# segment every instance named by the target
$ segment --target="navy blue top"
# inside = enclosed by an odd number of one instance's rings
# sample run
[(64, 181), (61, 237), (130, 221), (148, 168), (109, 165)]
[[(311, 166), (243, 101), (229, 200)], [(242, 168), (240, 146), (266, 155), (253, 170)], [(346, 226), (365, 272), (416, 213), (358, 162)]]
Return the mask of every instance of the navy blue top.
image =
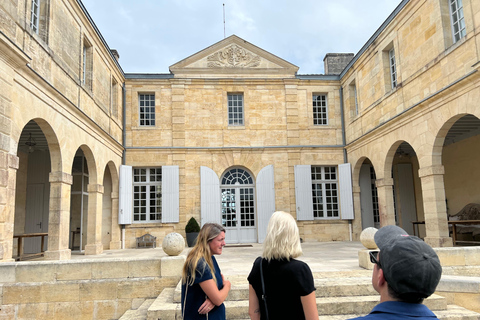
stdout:
[(406, 319), (425, 320), (438, 319), (432, 311), (431, 311), (423, 304), (410, 303), (394, 301), (387, 301), (379, 304), (373, 308), (371, 312), (367, 315), (363, 317), (357, 317), (350, 320), (361, 319), (370, 319), (375, 320), (379, 319), (386, 320), (391, 320)]
[[(206, 295), (200, 286), (200, 283), (213, 278), (211, 271), (204, 258), (201, 258), (197, 264), (196, 273), (194, 284), (188, 287), (187, 294), (184, 320), (206, 319), (206, 315), (202, 315), (197, 312), (206, 299)], [(226, 316), (225, 307), (223, 303), (219, 307), (215, 306), (208, 314), (208, 320), (225, 320)], [(212, 258), (213, 264), (215, 271), (215, 275), (217, 282), (217, 286), (220, 291), (223, 287), (223, 281), (218, 263), (213, 255)], [(186, 284), (182, 284), (182, 293), (181, 295), (182, 313), (184, 309)]]

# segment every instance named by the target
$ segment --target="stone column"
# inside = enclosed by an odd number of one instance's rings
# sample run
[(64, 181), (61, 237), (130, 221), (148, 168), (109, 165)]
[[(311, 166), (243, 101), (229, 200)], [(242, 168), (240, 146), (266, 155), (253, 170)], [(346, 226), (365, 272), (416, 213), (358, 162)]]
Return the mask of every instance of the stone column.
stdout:
[(426, 236), (424, 241), (433, 247), (449, 247), (453, 246), (452, 238), (449, 237), (448, 223), (446, 207), (446, 201), (444, 185), (444, 168), (441, 164), (428, 167), (420, 168), (418, 172), (421, 180), (425, 219)]
[(104, 189), (103, 185), (95, 184), (89, 184), (87, 188), (89, 196), (88, 197), (88, 206), (87, 229), (87, 243), (85, 247), (85, 255), (94, 255), (103, 253), (102, 234), (102, 213), (103, 197)]
[(111, 250), (116, 249), (121, 249), (121, 231), (120, 227), (118, 223), (119, 199), (119, 193), (117, 192), (112, 192), (111, 195), (112, 216), (111, 231), (111, 235), (110, 248)]
[(70, 210), (71, 194), (71, 186), (73, 182), (73, 178), (72, 175), (64, 172), (51, 172), (49, 176), (50, 188), (49, 211), (48, 242), (48, 249), (45, 253), (45, 259), (50, 260), (67, 260), (71, 258), (71, 250), (68, 248), (69, 242)]
[(388, 225), (396, 225), (395, 216), (393, 194), (393, 185), (394, 183), (393, 178), (386, 178), (382, 179), (377, 179), (376, 184), (378, 196), (378, 200), (380, 223), (381, 227)]
[(2, 262), (15, 261), (12, 258), (14, 221), (15, 209), (16, 175), (19, 165), (19, 158), (15, 155), (4, 152), (0, 152), (0, 258)]
[(355, 214), (355, 218), (353, 221), (353, 241), (358, 240), (360, 239), (360, 235), (362, 231), (362, 227), (361, 208), (361, 198), (360, 194), (361, 190), (360, 186), (357, 185), (352, 187), (353, 197), (354, 210)]

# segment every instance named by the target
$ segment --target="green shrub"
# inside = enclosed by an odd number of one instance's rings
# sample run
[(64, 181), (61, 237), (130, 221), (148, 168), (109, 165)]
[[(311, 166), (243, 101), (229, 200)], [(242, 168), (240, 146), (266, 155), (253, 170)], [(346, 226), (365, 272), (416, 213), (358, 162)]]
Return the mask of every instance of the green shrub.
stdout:
[(200, 231), (200, 227), (195, 218), (193, 217), (191, 217), (187, 224), (185, 228), (185, 232), (187, 233), (191, 233), (198, 232)]

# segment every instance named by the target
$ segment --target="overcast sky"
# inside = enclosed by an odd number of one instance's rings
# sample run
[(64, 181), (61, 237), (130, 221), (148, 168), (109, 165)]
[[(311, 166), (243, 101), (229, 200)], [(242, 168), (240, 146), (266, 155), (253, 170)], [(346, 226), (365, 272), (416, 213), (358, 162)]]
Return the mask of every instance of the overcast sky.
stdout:
[(326, 53), (335, 53), (346, 52), (357, 53), (402, 0), (156, 0), (81, 0), (111, 49), (117, 49), (120, 55), (120, 64), (126, 73), (169, 73), (170, 66), (210, 46), (224, 38), (223, 5), (225, 3), (225, 37), (234, 34), (255, 45), (299, 67), (298, 74), (320, 74), (324, 73), (323, 60)]

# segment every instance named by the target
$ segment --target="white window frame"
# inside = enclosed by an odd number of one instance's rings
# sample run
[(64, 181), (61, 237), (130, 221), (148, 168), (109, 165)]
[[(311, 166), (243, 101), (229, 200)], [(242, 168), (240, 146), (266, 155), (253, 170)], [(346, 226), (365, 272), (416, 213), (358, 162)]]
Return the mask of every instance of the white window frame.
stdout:
[[(312, 198), (313, 206), (313, 216), (314, 220), (325, 220), (340, 219), (340, 199), (339, 180), (338, 176), (339, 174), (337, 166), (316, 166), (312, 165), (311, 168)], [(322, 210), (316, 208), (316, 200), (317, 196), (315, 193), (316, 189), (321, 191), (321, 202)], [(321, 179), (317, 179), (319, 173)], [(328, 188), (334, 186), (334, 189)], [(334, 178), (330, 177), (334, 174)], [(330, 198), (330, 202), (326, 200)], [(329, 205), (333, 206), (329, 209)], [(326, 195), (330, 192), (330, 195)], [(316, 188), (320, 187), (320, 189)]]
[[(135, 167), (133, 170), (133, 223), (157, 223), (162, 222), (162, 167)], [(152, 192), (150, 191), (151, 187), (155, 187), (155, 199), (151, 199)], [(151, 181), (152, 174), (156, 177), (156, 181)], [(154, 213), (151, 213), (152, 206), (156, 209)], [(141, 190), (137, 190), (142, 187), (145, 187), (145, 191)], [(145, 212), (141, 212), (141, 208), (145, 208)], [(145, 170), (145, 175), (142, 174), (141, 170)], [(159, 198), (156, 197), (157, 193), (161, 194)], [(151, 214), (155, 215), (154, 219), (151, 218)], [(145, 215), (144, 219), (140, 216), (144, 214)], [(160, 181), (158, 181), (158, 176), (160, 176)], [(144, 198), (140, 197), (144, 194)], [(141, 204), (143, 200), (145, 204)], [(151, 204), (153, 200), (155, 203)], [(154, 169), (154, 172), (150, 171)], [(137, 195), (141, 195), (138, 198)]]
[[(155, 93), (141, 93), (138, 95), (139, 111), (139, 126), (144, 127), (155, 127)], [(144, 109), (148, 107), (148, 110)], [(148, 99), (145, 98), (148, 97)]]
[(31, 15), (31, 22), (30, 26), (33, 31), (37, 34), (39, 33), (39, 29), (40, 9), (40, 0), (32, 0)]
[(316, 126), (328, 125), (328, 98), (327, 94), (313, 93), (312, 96), (312, 104), (313, 124)]
[(389, 66), (391, 83), (391, 88), (394, 89), (397, 87), (397, 72), (395, 56), (395, 51), (393, 47), (388, 51), (389, 62)]
[(244, 97), (243, 93), (227, 93), (228, 115), (228, 126), (245, 126), (244, 115), (245, 110), (244, 105)]
[(455, 43), (466, 36), (466, 26), (464, 14), (463, 9), (463, 0), (449, 0), (449, 4), (450, 16), (453, 39), (454, 43)]

